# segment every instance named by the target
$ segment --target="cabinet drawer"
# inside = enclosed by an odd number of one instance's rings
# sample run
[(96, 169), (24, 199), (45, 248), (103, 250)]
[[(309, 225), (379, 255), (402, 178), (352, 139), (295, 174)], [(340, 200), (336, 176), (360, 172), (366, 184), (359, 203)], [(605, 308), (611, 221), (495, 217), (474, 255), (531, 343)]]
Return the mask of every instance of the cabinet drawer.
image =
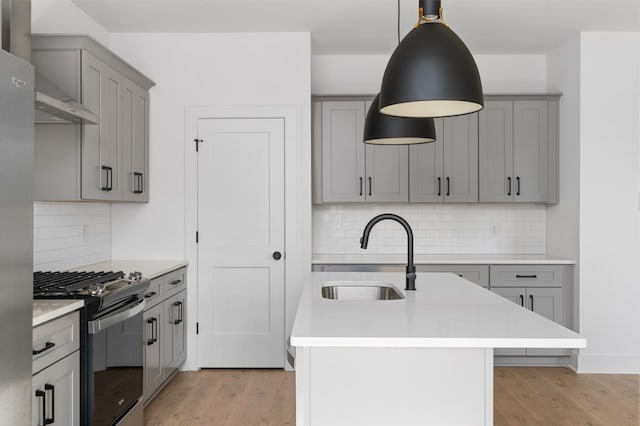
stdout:
[(186, 288), (186, 268), (182, 268), (164, 275), (163, 292), (163, 299), (173, 295)]
[(490, 285), (493, 287), (562, 287), (563, 283), (564, 265), (490, 265)]
[(34, 374), (74, 351), (79, 349), (79, 312), (77, 311), (41, 325), (33, 329), (32, 345), (33, 351), (33, 360), (32, 373)]
[(150, 286), (145, 294), (145, 298), (146, 304), (145, 311), (153, 307), (163, 299), (163, 296), (162, 292), (163, 288), (164, 277), (161, 277), (151, 280)]
[(489, 265), (455, 265), (421, 265), (417, 266), (417, 272), (450, 272), (477, 284), (482, 286), (489, 287)]

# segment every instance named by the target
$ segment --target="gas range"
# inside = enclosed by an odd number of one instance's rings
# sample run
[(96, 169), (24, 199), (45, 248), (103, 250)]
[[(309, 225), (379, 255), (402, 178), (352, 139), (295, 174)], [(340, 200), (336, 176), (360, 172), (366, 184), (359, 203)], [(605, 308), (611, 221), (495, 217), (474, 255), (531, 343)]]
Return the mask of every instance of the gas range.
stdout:
[(89, 317), (113, 307), (128, 303), (132, 299), (138, 298), (148, 289), (150, 281), (142, 276), (140, 272), (131, 272), (127, 278), (124, 272), (102, 271), (98, 272), (76, 271), (67, 271), (63, 272), (34, 272), (34, 298), (39, 299), (51, 298), (56, 299), (84, 299), (88, 310)]

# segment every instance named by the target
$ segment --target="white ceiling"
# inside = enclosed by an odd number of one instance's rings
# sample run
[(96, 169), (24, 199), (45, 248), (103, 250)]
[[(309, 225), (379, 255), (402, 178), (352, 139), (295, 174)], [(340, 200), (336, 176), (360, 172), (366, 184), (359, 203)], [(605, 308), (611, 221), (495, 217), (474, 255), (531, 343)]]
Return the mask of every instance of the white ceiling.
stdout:
[[(111, 32), (283, 32), (302, 31), (311, 33), (313, 54), (389, 54), (397, 43), (397, 0), (73, 0), (81, 9)], [(444, 16), (449, 25), (465, 42), (473, 53), (544, 53), (557, 42), (581, 31), (640, 31), (640, 0), (443, 0)], [(400, 0), (400, 25), (402, 36), (409, 31), (417, 19), (418, 0)]]

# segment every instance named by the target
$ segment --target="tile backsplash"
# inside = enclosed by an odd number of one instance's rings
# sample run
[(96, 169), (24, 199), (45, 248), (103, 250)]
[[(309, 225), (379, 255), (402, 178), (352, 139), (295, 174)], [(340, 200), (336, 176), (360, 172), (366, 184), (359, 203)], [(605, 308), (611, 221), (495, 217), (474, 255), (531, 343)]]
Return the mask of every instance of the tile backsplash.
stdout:
[(34, 202), (34, 271), (66, 270), (102, 261), (110, 260), (111, 246), (111, 216), (110, 203), (56, 203)]
[[(358, 254), (363, 252), (359, 245), (359, 240), (365, 225), (373, 217), (382, 213), (395, 213), (405, 218), (412, 227), (414, 234), (414, 249), (416, 254), (546, 254), (546, 206), (533, 204), (422, 204), (410, 205), (388, 204), (321, 205), (313, 207), (313, 254)], [(406, 254), (406, 233), (400, 225), (391, 221), (384, 221), (376, 225), (370, 236), (367, 252), (373, 254)]]

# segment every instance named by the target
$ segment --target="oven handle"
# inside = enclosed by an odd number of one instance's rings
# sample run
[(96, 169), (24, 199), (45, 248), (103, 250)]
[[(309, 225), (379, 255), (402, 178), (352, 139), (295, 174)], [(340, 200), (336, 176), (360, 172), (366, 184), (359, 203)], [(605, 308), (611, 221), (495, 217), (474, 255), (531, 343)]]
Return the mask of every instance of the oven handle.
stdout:
[(130, 308), (123, 311), (119, 311), (111, 315), (91, 321), (88, 321), (88, 334), (96, 334), (105, 329), (111, 326), (131, 318), (140, 313), (144, 310), (146, 304), (144, 299), (140, 299)]

